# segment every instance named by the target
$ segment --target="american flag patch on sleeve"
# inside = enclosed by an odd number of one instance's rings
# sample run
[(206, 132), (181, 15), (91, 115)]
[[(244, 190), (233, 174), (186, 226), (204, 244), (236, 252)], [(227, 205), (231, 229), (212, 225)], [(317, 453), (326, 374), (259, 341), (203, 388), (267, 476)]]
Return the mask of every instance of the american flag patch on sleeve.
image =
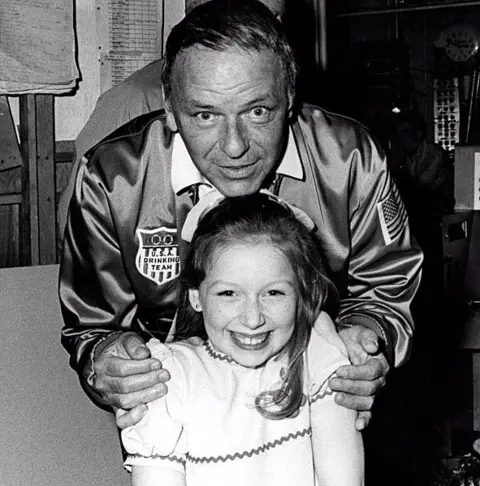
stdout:
[(400, 197), (397, 187), (393, 185), (387, 197), (381, 201), (377, 203), (377, 207), (382, 231), (386, 246), (390, 244), (401, 234), (407, 223), (407, 213), (404, 205), (400, 198)]

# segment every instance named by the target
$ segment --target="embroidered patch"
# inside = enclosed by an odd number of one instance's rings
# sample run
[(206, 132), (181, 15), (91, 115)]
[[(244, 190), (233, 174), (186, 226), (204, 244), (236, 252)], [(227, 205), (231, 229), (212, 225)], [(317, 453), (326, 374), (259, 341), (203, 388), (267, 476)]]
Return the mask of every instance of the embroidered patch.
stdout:
[(176, 278), (180, 272), (180, 259), (176, 235), (178, 230), (161, 227), (153, 230), (137, 229), (137, 234), (139, 241), (139, 246), (136, 258), (136, 267), (141, 274), (159, 285), (163, 284)]
[(402, 232), (407, 222), (407, 215), (405, 207), (400, 198), (398, 190), (394, 185), (387, 197), (378, 203), (377, 206), (382, 232), (386, 245), (391, 244)]

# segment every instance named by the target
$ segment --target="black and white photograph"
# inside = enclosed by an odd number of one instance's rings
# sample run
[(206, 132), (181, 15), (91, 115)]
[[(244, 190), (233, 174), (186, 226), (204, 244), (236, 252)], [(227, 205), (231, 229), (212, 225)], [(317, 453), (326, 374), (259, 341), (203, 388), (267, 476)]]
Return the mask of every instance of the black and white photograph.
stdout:
[(480, 0), (2, 0), (0, 11), (0, 323), (1, 445), (0, 486), (480, 486)]

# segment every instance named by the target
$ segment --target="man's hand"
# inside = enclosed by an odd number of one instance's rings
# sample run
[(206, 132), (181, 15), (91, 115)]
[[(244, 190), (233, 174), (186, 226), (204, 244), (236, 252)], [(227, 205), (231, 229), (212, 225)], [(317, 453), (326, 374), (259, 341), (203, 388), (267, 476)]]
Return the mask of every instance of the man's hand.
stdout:
[(331, 379), (329, 384), (331, 389), (336, 392), (335, 401), (342, 406), (359, 411), (356, 426), (357, 430), (363, 430), (368, 424), (371, 418), (371, 410), (376, 393), (385, 385), (386, 377), (389, 370), (389, 365), (379, 346), (379, 339), (375, 332), (363, 326), (358, 325), (343, 329), (339, 333), (347, 349), (352, 365), (340, 367), (337, 371), (336, 377)]
[(94, 388), (115, 411), (122, 409), (123, 413), (116, 413), (118, 427), (123, 428), (134, 425), (142, 418), (147, 409), (145, 404), (161, 397), (167, 393), (166, 381), (170, 379), (168, 371), (162, 368), (162, 363), (156, 359), (150, 357), (150, 352), (142, 339), (136, 333), (124, 333), (114, 342), (100, 352), (95, 358), (94, 369), (95, 373), (94, 382)]

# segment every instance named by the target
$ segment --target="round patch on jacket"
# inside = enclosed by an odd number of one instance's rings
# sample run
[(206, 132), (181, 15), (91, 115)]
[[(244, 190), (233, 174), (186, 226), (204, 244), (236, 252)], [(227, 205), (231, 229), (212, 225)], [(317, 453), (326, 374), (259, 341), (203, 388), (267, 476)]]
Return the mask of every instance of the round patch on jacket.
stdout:
[(139, 241), (139, 246), (136, 257), (136, 266), (140, 274), (160, 285), (177, 278), (180, 273), (180, 259), (177, 241), (177, 230), (164, 227), (149, 230), (141, 229), (137, 229), (137, 234)]

